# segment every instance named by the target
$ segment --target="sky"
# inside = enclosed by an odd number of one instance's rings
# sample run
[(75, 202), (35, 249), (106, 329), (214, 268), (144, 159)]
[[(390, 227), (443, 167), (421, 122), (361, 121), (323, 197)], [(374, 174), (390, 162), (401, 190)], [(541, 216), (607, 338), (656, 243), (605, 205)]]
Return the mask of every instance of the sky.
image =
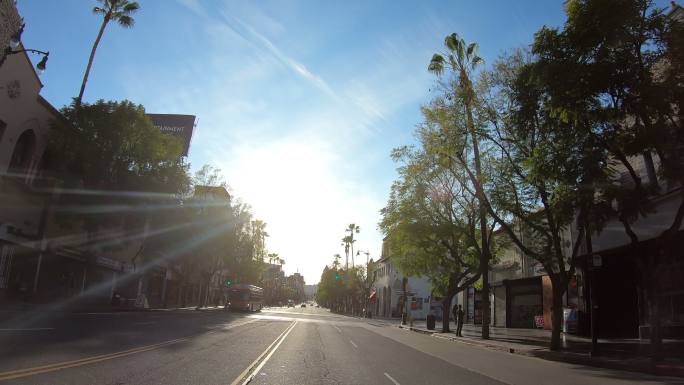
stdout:
[[(109, 24), (98, 48), (83, 101), (127, 99), (145, 106), (147, 113), (196, 114), (197, 122), (188, 159), (194, 171), (207, 164), (220, 168), (234, 196), (251, 205), (255, 216), (267, 222), (267, 249), (285, 259), (285, 273), (301, 272), (308, 284), (318, 282), (324, 265), (331, 263), (335, 253), (345, 256), (341, 241), (349, 222), (361, 226), (354, 248), (364, 250), (377, 260), (381, 251), (382, 235), (376, 227), (397, 171), (389, 155), (393, 148), (412, 143), (414, 127), (421, 121), (420, 106), (429, 100), (436, 79), (425, 70), (432, 54), (442, 50), (444, 37), (453, 32), (480, 46), (480, 54), (490, 65), (505, 51), (531, 44), (534, 32), (544, 25), (561, 26), (564, 20), (563, 2), (550, 0), (430, 1), (401, 0), (373, 1), (297, 1), (142, 0), (131, 30)], [(41, 79), (44, 85), (41, 94), (58, 109), (69, 103), (77, 93), (101, 19), (91, 13), (95, 0), (18, 0), (18, 8), (27, 25), (22, 38), (25, 47), (50, 51), (48, 66)], [(365, 264), (366, 255), (355, 258)]]

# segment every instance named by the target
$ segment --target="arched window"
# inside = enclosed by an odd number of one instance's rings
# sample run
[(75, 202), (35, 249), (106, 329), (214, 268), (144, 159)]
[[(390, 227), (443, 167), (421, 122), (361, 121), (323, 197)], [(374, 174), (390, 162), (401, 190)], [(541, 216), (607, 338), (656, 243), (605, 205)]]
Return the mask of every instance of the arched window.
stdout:
[(9, 173), (23, 175), (25, 178), (28, 173), (31, 162), (34, 155), (36, 144), (36, 138), (34, 130), (30, 129), (23, 132), (18, 139), (14, 147), (14, 151), (13, 151), (9, 166)]

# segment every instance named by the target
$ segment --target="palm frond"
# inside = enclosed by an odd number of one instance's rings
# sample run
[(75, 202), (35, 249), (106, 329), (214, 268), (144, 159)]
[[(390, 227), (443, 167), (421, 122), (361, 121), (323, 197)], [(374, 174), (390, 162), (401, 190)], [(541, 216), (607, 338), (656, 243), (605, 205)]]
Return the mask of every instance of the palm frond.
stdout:
[(457, 58), (459, 63), (461, 64), (465, 62), (465, 42), (462, 38), (457, 41), (456, 50)]
[(457, 50), (457, 46), (460, 39), (458, 35), (456, 33), (452, 33), (445, 38), (445, 42), (444, 43), (447, 48), (452, 52), (456, 51)]
[(471, 68), (474, 69), (480, 64), (484, 64), (484, 60), (480, 57), (478, 56), (474, 56), (471, 61)]
[(466, 53), (467, 53), (467, 59), (469, 60), (476, 54), (478, 46), (477, 47), (477, 43), (472, 43), (468, 45)]
[(104, 14), (106, 13), (105, 9), (104, 9), (100, 7), (94, 7), (92, 10), (93, 13), (96, 14)]
[(124, 13), (129, 14), (133, 13), (139, 9), (140, 7), (139, 3), (135, 2), (131, 2), (125, 4), (122, 9)]
[(444, 58), (442, 55), (438, 54), (434, 54), (432, 58), (428, 67), (428, 71), (434, 73), (438, 75), (442, 74), (444, 70)]
[(133, 26), (135, 22), (135, 20), (131, 17), (127, 15), (117, 15), (119, 16), (113, 19), (117, 20), (118, 24), (125, 28), (129, 28)]

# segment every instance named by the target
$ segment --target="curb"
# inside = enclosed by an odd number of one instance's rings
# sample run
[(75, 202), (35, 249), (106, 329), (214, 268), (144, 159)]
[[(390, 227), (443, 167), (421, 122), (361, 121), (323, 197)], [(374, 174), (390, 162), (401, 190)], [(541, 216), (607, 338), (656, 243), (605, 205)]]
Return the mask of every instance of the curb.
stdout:
[(618, 370), (643, 373), (659, 376), (684, 377), (684, 367), (665, 366), (662, 364), (637, 365), (628, 362), (599, 360), (581, 354), (569, 352), (556, 352), (541, 348), (533, 349), (520, 349), (482, 342), (468, 341), (454, 337), (446, 336), (441, 333), (413, 327), (401, 325), (395, 327), (431, 336), (437, 338), (472, 346), (477, 346), (489, 349), (530, 357), (552, 361), (584, 365), (595, 367)]

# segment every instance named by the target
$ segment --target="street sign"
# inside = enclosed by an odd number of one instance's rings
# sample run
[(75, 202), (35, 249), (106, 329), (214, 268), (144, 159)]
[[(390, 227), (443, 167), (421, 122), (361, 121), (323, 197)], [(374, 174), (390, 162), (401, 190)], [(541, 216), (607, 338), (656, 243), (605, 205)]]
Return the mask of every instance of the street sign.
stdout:
[(600, 254), (593, 254), (592, 257), (592, 266), (595, 267), (601, 267), (602, 265), (602, 258)]

